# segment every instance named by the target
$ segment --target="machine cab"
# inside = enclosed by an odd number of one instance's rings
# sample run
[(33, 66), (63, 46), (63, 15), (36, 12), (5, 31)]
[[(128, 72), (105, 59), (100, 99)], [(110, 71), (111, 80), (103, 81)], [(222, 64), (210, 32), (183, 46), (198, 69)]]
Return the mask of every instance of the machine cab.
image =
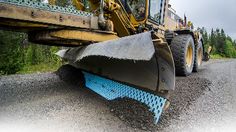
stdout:
[(168, 0), (125, 0), (125, 4), (123, 5), (127, 6), (125, 8), (128, 13), (131, 14), (131, 19), (132, 23), (143, 23), (148, 20), (155, 23), (159, 25), (162, 25), (164, 22), (166, 8), (165, 8), (167, 4)]

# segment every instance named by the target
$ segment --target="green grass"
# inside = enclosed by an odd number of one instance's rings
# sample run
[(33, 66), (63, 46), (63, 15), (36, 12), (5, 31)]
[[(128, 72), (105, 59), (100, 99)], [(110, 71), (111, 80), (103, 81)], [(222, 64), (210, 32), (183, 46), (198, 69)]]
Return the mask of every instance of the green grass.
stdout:
[(49, 72), (53, 72), (57, 70), (61, 65), (62, 64), (54, 64), (46, 63), (48, 64), (44, 63), (43, 63), (36, 65), (32, 65), (24, 66), (21, 71), (17, 72), (17, 74), (23, 74), (38, 73)]
[(218, 54), (212, 54), (214, 55), (210, 55), (211, 59), (224, 59), (227, 58)]

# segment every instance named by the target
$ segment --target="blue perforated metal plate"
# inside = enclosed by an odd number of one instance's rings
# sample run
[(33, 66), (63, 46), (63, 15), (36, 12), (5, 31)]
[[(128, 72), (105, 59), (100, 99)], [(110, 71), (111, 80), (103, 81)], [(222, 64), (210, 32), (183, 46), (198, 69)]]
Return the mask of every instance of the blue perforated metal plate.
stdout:
[(85, 79), (85, 83), (86, 87), (87, 87), (105, 98), (108, 100), (114, 100), (114, 99), (127, 97), (131, 99), (133, 99), (145, 104), (151, 109), (149, 109), (152, 113), (153, 111), (155, 115), (154, 120), (155, 118), (155, 124), (158, 123), (160, 117), (165, 103), (166, 101), (167, 100), (163, 98), (153, 94), (149, 93), (146, 92), (133, 87), (116, 82), (102, 77), (85, 72), (83, 72)]

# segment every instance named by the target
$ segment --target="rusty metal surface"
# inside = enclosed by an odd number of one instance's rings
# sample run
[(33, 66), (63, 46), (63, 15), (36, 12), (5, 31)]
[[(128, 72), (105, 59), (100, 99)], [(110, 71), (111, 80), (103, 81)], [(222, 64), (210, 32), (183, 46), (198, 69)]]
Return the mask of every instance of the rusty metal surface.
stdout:
[(82, 46), (97, 42), (105, 41), (115, 39), (119, 38), (118, 37), (114, 32), (96, 31), (85, 30), (67, 29), (55, 30), (54, 29), (50, 30), (34, 31), (29, 33), (29, 38), (31, 42), (32, 42), (49, 45), (66, 46)]
[(52, 12), (57, 12), (63, 14), (67, 14), (81, 16), (91, 16), (94, 14), (87, 12), (83, 12), (85, 11), (78, 10), (72, 5), (64, 7), (55, 5), (55, 2), (49, 1), (49, 5), (46, 1), (27, 0), (0, 0), (0, 3), (5, 4), (15, 5), (21, 7), (29, 7), (34, 9), (45, 10)]
[[(92, 18), (96, 16), (82, 16), (66, 14), (38, 9), (27, 7), (23, 7), (9, 4), (1, 3), (0, 4), (0, 18), (3, 19), (3, 18), (14, 21), (21, 21), (28, 22), (28, 24), (34, 23), (43, 24), (54, 25), (70, 27), (83, 28), (89, 28), (93, 27), (94, 28), (98, 28), (98, 26), (94, 25), (93, 26), (90, 24), (96, 24), (95, 20), (96, 21), (98, 19)], [(15, 26), (17, 25), (13, 25), (11, 26)], [(92, 20), (93, 20), (93, 22), (91, 21)]]
[(111, 32), (112, 33), (100, 32), (92, 31), (76, 30), (58, 30), (60, 31), (56, 31), (50, 32), (50, 35), (53, 37), (55, 37), (63, 39), (79, 40), (83, 41), (100, 42), (110, 40), (116, 39), (119, 37), (116, 34)]

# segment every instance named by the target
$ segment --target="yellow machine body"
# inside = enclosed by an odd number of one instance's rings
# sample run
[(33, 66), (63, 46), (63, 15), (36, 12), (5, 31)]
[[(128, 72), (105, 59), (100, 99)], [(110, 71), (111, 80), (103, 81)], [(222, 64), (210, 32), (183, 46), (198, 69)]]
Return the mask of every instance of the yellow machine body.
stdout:
[[(168, 91), (173, 90), (175, 83), (175, 71), (173, 59), (170, 49), (164, 35), (165, 33), (164, 21), (165, 11), (168, 5), (168, 0), (161, 3), (152, 3), (156, 2), (152, 0), (142, 0), (138, 1), (132, 0), (87, 0), (86, 3), (81, 0), (72, 0), (71, 3), (77, 11), (77, 14), (54, 11), (35, 8), (25, 5), (21, 6), (14, 4), (3, 2), (0, 5), (0, 16), (1, 20), (0, 25), (2, 29), (26, 32), (29, 36), (29, 41), (42, 44), (58, 46), (75, 47), (75, 48), (67, 50), (61, 57), (69, 61), (70, 64), (76, 67), (84, 70), (128, 85), (132, 85), (136, 87), (167, 98), (168, 96)], [(152, 9), (160, 8), (157, 6), (161, 4), (162, 15), (156, 16), (153, 14), (156, 18), (160, 17), (162, 20), (158, 21), (154, 21), (150, 19), (149, 9), (152, 5)], [(57, 0), (49, 0), (50, 7), (56, 10), (60, 9), (62, 11), (67, 7), (58, 7), (54, 8), (54, 5), (58, 5)], [(88, 56), (80, 60), (77, 59), (86, 51)], [(112, 52), (118, 54), (111, 57), (107, 50), (114, 51)], [(121, 43), (120, 47), (112, 45), (117, 41)], [(145, 33), (150, 39), (138, 40), (141, 38), (145, 37)], [(151, 48), (148, 49), (145, 43), (151, 44)], [(89, 47), (92, 49), (93, 53), (87, 51)], [(147, 52), (150, 54), (143, 54), (140, 52)], [(134, 76), (135, 75), (140, 75), (140, 77)], [(144, 57), (138, 57), (142, 55)], [(117, 73), (123, 73), (121, 75)], [(125, 39), (127, 37), (130, 39)], [(137, 58), (132, 58), (136, 56)]]
[[(139, 101), (146, 103), (155, 114), (156, 121), (158, 120), (165, 103), (169, 96), (169, 92), (175, 90), (175, 66), (171, 48), (172, 40), (178, 35), (190, 38), (191, 42), (197, 45), (202, 43), (201, 33), (192, 30), (192, 23), (188, 23), (188, 25), (182, 26), (174, 19), (170, 18), (168, 13), (169, 7), (169, 0), (69, 0), (70, 4), (60, 5), (57, 0), (48, 0), (47, 3), (34, 2), (30, 0), (0, 0), (0, 28), (4, 30), (12, 30), (27, 33), (29, 41), (39, 44), (58, 46), (63, 46), (68, 48), (59, 51), (56, 54), (68, 62), (72, 66), (84, 72), (85, 78), (88, 87), (93, 87), (92, 89), (96, 92), (111, 100), (117, 97), (122, 97), (126, 96)], [(193, 46), (188, 48), (189, 54), (186, 54), (188, 62), (187, 64), (191, 65), (193, 56), (195, 51)], [(119, 95), (112, 98), (111, 95)]]

